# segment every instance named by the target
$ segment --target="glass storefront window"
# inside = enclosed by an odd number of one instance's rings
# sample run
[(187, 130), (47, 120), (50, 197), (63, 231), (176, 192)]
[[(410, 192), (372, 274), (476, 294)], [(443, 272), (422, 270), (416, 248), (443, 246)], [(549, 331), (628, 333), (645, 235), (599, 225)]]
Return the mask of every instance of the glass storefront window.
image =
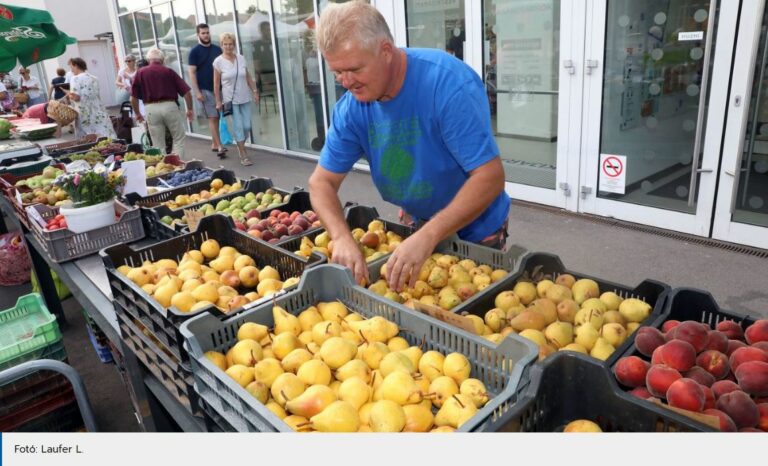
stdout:
[(257, 106), (254, 102), (251, 108), (252, 116), (252, 142), (256, 144), (283, 148), (280, 112), (277, 103), (277, 88), (269, 13), (269, 0), (236, 0), (238, 28), (241, 41), (240, 46), (241, 53), (245, 57), (248, 68), (259, 89), (260, 102)]
[(464, 0), (445, 0), (436, 2), (432, 0), (406, 0), (406, 12), (407, 42), (409, 47), (430, 48), (437, 48), (451, 53), (460, 59), (464, 60), (465, 30), (465, 11)]
[[(325, 82), (329, 120), (329, 126), (333, 115), (333, 111), (336, 103), (347, 91), (341, 84), (337, 82), (333, 74), (326, 64), (324, 64), (325, 68)], [(345, 3), (350, 0), (322, 0), (320, 3), (320, 14), (322, 15), (323, 8), (330, 3)]]
[(492, 126), (503, 164), (507, 181), (555, 190), (556, 180), (558, 101), (558, 79), (560, 16), (560, 0), (542, 0), (521, 2), (516, 0), (484, 1), (484, 80), (490, 105)]
[(214, 43), (219, 44), (219, 35), (225, 32), (235, 33), (234, 12), (233, 0), (204, 0), (206, 22), (211, 28), (211, 37)]
[(152, 24), (152, 16), (150, 10), (138, 11), (134, 13), (135, 20), (138, 31), (138, 38), (140, 47), (142, 52), (143, 57), (151, 47), (155, 46), (155, 39)]
[(123, 13), (128, 11), (132, 11), (138, 9), (142, 7), (149, 6), (149, 0), (117, 0), (118, 9), (118, 13)]
[[(630, 203), (692, 213), (696, 211), (696, 185), (691, 198), (691, 186), (693, 163), (699, 113), (706, 112), (706, 103), (701, 107), (701, 95), (709, 90), (701, 88), (704, 74), (711, 71), (704, 68), (707, 35), (715, 33), (707, 29), (711, 0), (610, 0), (608, 4), (605, 50), (600, 154), (626, 155), (626, 194), (598, 192), (598, 196)], [(694, 36), (680, 40), (680, 31), (694, 31)], [(705, 128), (706, 121), (704, 117), (701, 121)]]
[(135, 29), (133, 14), (128, 14), (119, 17), (120, 27), (122, 34), (123, 43), (126, 54), (132, 54), (139, 58), (140, 54), (140, 51)]
[(285, 123), (289, 150), (318, 152), (322, 148), (324, 137), (324, 124), (321, 110), (322, 106), (317, 104), (321, 97), (319, 92), (320, 78), (319, 66), (315, 46), (315, 38), (305, 21), (313, 19), (314, 11), (312, 3), (293, 0), (280, 0), (273, 3), (275, 15), (275, 31), (277, 42)]
[[(190, 83), (187, 61), (191, 48), (197, 44), (197, 40), (195, 29), (197, 22), (194, 2), (183, 0), (177, 0), (172, 3), (172, 12), (174, 19), (176, 28), (174, 32), (178, 42), (178, 63), (181, 71), (181, 75), (185, 82)], [(196, 119), (191, 123), (193, 131), (199, 134), (210, 134), (207, 121), (204, 117), (196, 115)], [(173, 41), (170, 37), (168, 40)]]
[(181, 73), (181, 64), (178, 56), (171, 16), (170, 4), (165, 4), (160, 6), (152, 8), (153, 15), (157, 37), (157, 46), (165, 53), (165, 64), (178, 73)]

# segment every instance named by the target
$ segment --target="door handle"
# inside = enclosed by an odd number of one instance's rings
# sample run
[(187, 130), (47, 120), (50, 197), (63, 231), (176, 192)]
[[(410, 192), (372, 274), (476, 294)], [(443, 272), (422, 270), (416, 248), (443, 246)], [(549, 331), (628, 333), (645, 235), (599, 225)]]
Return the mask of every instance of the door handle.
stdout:
[(586, 69), (586, 73), (587, 75), (591, 75), (592, 74), (592, 70), (598, 67), (599, 65), (599, 61), (597, 60), (587, 60), (585, 65)]
[(713, 171), (713, 169), (708, 169), (703, 168), (695, 170), (697, 171), (695, 172), (699, 173), (712, 173)]
[(567, 70), (569, 75), (574, 75), (576, 72), (575, 66), (573, 61), (568, 59), (563, 61), (563, 67)]
[[(706, 172), (699, 168), (703, 132), (704, 116), (706, 105), (706, 92), (702, 91), (700, 94), (695, 136), (693, 157), (692, 162), (692, 171), (689, 188), (688, 206), (692, 207), (696, 200), (696, 190), (698, 174)], [(701, 79), (700, 89), (704, 90), (708, 88), (709, 74), (712, 44), (713, 43), (714, 19), (717, 9), (717, 0), (712, 0), (710, 4), (705, 44), (705, 52), (703, 60), (703, 71)]]

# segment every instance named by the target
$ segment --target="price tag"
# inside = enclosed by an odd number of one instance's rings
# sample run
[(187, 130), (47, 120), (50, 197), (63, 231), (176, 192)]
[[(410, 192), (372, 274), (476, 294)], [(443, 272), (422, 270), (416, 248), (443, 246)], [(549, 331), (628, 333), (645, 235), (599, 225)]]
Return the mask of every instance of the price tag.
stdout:
[(413, 303), (416, 310), (444, 322), (469, 332), (476, 335), (475, 326), (469, 318), (445, 310), (439, 307), (422, 303), (415, 299)]
[(204, 216), (202, 211), (198, 210), (188, 209), (184, 209), (184, 214), (185, 214), (190, 232), (196, 231), (200, 221)]
[(40, 226), (45, 227), (47, 223), (40, 214), (35, 207), (36, 206), (30, 206), (26, 208), (27, 213), (30, 218), (35, 220)]

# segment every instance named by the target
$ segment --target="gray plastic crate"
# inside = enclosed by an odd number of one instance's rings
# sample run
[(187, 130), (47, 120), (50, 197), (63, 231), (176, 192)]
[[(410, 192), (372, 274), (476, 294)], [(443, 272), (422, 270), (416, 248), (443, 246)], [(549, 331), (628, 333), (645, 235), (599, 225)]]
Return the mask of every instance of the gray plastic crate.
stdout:
[[(494, 269), (502, 269), (512, 274), (516, 272), (520, 264), (520, 259), (528, 252), (522, 246), (512, 245), (503, 251), (464, 241), (455, 237), (444, 240), (434, 249), (434, 253), (448, 254), (456, 256), (461, 260), (466, 259), (472, 259), (479, 265), (487, 265)], [(460, 313), (470, 307), (494, 288), (492, 284), (452, 309), (451, 312)], [(381, 278), (380, 269), (389, 260), (388, 256), (381, 260), (373, 261), (369, 266), (369, 277), (372, 284)]]
[[(145, 234), (140, 211), (138, 207), (130, 207), (116, 200), (115, 205), (117, 213), (121, 215), (119, 220), (114, 224), (81, 233), (75, 233), (68, 229), (64, 229), (49, 231), (39, 224), (30, 213), (30, 229), (51, 259), (55, 262), (60, 263), (96, 253), (103, 248), (116, 244), (127, 244), (144, 238)], [(27, 208), (29, 212), (34, 209), (45, 221), (59, 214), (59, 208), (40, 204), (36, 204)]]
[[(538, 349), (531, 341), (512, 334), (498, 345), (387, 300), (361, 287), (355, 285), (350, 271), (338, 265), (322, 265), (305, 272), (297, 290), (277, 298), (276, 303), (295, 315), (320, 301), (339, 300), (350, 309), (367, 318), (381, 316), (408, 330), (399, 334), (412, 345), (424, 344), (424, 351), (435, 350), (445, 353), (459, 352), (467, 356), (472, 365), (472, 376), (483, 381), (492, 397), (488, 404), (462, 426), (461, 431), (492, 431), (497, 421), (513, 404), (528, 367), (537, 359)], [(203, 355), (207, 350), (226, 352), (236, 341), (236, 331), (244, 322), (256, 322), (273, 327), (272, 303), (265, 304), (223, 321), (211, 315), (202, 315), (183, 324), (181, 330), (189, 354), (197, 392), (202, 400), (239, 432), (290, 432), (291, 428), (276, 416)]]

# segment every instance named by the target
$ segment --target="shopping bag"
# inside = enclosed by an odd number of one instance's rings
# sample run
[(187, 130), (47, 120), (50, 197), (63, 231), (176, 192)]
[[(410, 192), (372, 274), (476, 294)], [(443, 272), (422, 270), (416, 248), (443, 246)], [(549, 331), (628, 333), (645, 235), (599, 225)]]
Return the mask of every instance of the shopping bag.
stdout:
[(220, 114), (219, 130), (220, 140), (222, 145), (233, 144), (233, 139), (228, 130), (227, 119)]
[(143, 123), (131, 128), (131, 141), (134, 143), (141, 144), (146, 147), (150, 145), (148, 140), (146, 127)]

